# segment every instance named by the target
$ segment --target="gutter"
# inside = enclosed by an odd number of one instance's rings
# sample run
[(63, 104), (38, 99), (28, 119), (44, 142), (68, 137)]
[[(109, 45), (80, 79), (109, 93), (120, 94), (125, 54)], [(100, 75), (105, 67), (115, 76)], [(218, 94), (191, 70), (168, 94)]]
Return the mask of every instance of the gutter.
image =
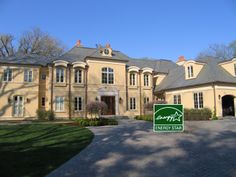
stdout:
[(140, 94), (139, 92), (140, 96), (140, 117), (142, 114), (142, 100), (141, 96), (142, 98), (141, 87), (141, 72), (143, 71), (139, 71), (139, 87), (140, 89), (139, 90)]
[(214, 113), (216, 113), (216, 98), (215, 85), (213, 82), (212, 84), (214, 97)]
[(54, 75), (54, 67), (52, 64), (51, 75), (51, 111), (53, 111), (53, 89)]

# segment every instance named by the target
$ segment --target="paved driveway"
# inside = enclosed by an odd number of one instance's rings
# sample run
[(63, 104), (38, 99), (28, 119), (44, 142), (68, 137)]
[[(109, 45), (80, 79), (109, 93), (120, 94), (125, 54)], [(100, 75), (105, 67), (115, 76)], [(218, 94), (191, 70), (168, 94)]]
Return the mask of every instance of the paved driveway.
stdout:
[(228, 119), (230, 120), (186, 122), (186, 133), (161, 133), (157, 134), (152, 132), (152, 124), (148, 122), (131, 120), (121, 120), (119, 126), (96, 127), (90, 128), (96, 135), (92, 143), (84, 150), (69, 161), (48, 175), (48, 177), (58, 177), (62, 176), (73, 177), (122, 177), (232, 177), (236, 177), (236, 120)]

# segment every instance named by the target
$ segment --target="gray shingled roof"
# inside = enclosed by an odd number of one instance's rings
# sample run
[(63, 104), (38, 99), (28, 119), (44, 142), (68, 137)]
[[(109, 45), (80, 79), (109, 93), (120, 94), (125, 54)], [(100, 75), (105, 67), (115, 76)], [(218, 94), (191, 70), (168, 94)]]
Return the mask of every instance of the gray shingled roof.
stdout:
[(0, 59), (0, 63), (5, 64), (18, 64), (35, 65), (46, 66), (47, 64), (52, 62), (52, 60), (53, 59), (42, 56), (32, 54), (28, 55), (23, 55), (17, 54), (19, 55), (9, 57), (1, 58)]
[(136, 66), (140, 68), (148, 67), (153, 69), (154, 71), (162, 73), (168, 73), (170, 69), (171, 70), (177, 67), (177, 65), (173, 62), (171, 60), (161, 59), (156, 59), (158, 60), (145, 58), (143, 59), (130, 59), (128, 63), (126, 64), (129, 66)]
[(119, 51), (113, 50), (112, 53), (113, 53), (112, 57), (108, 57), (104, 56), (101, 55), (100, 50), (99, 48), (91, 48), (79, 46), (80, 47), (76, 46), (55, 60), (65, 60), (72, 63), (76, 61), (84, 61), (86, 57), (93, 57), (97, 58), (112, 59), (117, 60), (128, 61), (129, 59), (129, 57), (128, 56), (124, 54)]
[(236, 85), (236, 78), (233, 76), (220, 66), (217, 64), (223, 60), (215, 59), (217, 58), (207, 57), (209, 58), (200, 59), (196, 61), (206, 63), (203, 67), (196, 79), (191, 79), (187, 80), (185, 79), (185, 75), (184, 66), (179, 66), (169, 72), (169, 73), (160, 84), (160, 85), (155, 88), (155, 92), (161, 91), (174, 89), (204, 84), (211, 83), (219, 82), (226, 83), (235, 83)]

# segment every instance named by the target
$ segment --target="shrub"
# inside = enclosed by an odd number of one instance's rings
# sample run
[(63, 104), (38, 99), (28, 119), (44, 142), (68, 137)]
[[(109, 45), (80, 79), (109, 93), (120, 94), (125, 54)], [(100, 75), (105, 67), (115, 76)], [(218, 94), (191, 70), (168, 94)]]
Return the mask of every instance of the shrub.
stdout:
[(211, 118), (212, 114), (211, 110), (208, 108), (204, 108), (202, 109), (184, 109), (184, 119), (187, 120), (209, 120)]
[(47, 118), (47, 111), (46, 111), (43, 109), (39, 109), (36, 111), (37, 117), (39, 120), (46, 120)]
[(153, 120), (153, 115), (140, 115), (142, 116), (138, 115), (140, 116), (135, 116), (134, 119), (139, 120), (143, 120), (152, 122)]
[(151, 111), (153, 110), (153, 105), (156, 104), (166, 104), (167, 102), (163, 100), (158, 100), (160, 101), (156, 101), (150, 102), (145, 104), (144, 107), (146, 110)]
[(100, 115), (106, 113), (108, 108), (107, 104), (104, 102), (94, 101), (96, 102), (90, 102), (87, 106), (87, 110), (90, 114), (92, 118), (94, 114), (95, 118), (98, 117), (100, 117)]
[(54, 111), (49, 110), (49, 111), (44, 110), (42, 109), (38, 109), (36, 112), (37, 116), (39, 120), (51, 120), (49, 121), (55, 120), (55, 115)]
[(108, 118), (95, 118), (91, 119), (85, 118), (78, 118), (74, 120), (80, 125), (83, 126), (97, 126), (112, 125), (118, 125), (118, 121), (114, 119)]

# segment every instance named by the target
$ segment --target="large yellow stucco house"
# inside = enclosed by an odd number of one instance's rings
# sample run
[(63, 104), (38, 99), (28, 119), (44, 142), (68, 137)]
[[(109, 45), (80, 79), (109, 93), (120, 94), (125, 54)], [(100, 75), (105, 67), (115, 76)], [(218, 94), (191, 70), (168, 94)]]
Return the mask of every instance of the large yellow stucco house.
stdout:
[(144, 106), (146, 103), (158, 100), (164, 100), (172, 104), (182, 104), (187, 108), (195, 108), (199, 109), (207, 107), (216, 112), (217, 116), (235, 115), (236, 77), (236, 59), (225, 61), (221, 61), (214, 58), (206, 58), (195, 61), (191, 60), (186, 61), (182, 56), (176, 63), (168, 60), (133, 59), (119, 51), (113, 50), (109, 44), (104, 47), (91, 48), (83, 47), (79, 41), (73, 48), (58, 58), (50, 59), (36, 55), (18, 56), (0, 59), (0, 120), (19, 120), (36, 118), (36, 109), (54, 110), (56, 114), (56, 117), (65, 119), (77, 117), (88, 117), (88, 112), (86, 106), (89, 103), (95, 101), (104, 101), (108, 106), (108, 111), (105, 115), (130, 116), (144, 114)]

